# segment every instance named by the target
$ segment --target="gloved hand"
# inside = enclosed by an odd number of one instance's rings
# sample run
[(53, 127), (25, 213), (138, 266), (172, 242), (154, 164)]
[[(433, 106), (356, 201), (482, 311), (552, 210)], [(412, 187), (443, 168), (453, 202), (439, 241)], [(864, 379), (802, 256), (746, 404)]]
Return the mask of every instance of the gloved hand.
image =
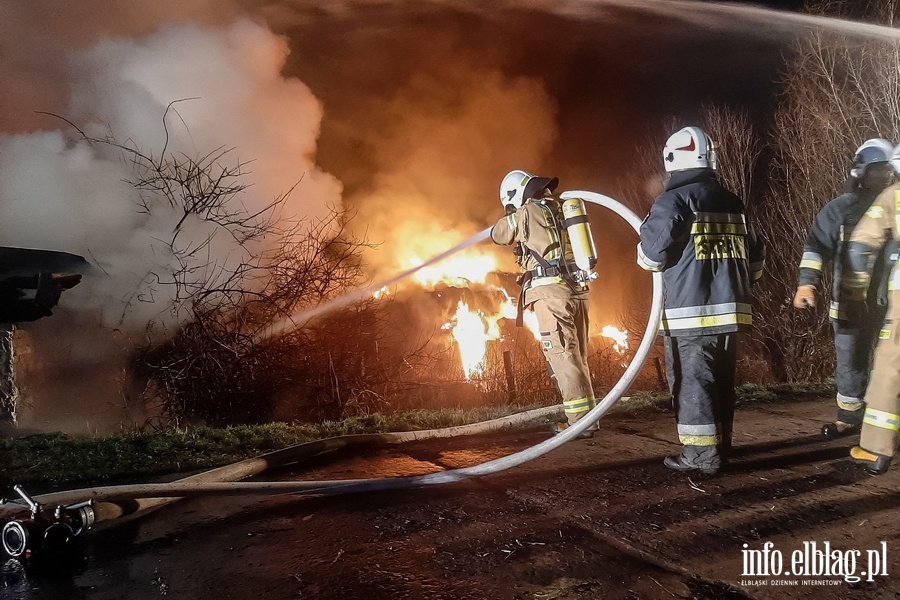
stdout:
[(815, 287), (811, 285), (799, 285), (797, 288), (793, 301), (793, 307), (798, 308), (815, 307), (817, 303), (815, 292)]

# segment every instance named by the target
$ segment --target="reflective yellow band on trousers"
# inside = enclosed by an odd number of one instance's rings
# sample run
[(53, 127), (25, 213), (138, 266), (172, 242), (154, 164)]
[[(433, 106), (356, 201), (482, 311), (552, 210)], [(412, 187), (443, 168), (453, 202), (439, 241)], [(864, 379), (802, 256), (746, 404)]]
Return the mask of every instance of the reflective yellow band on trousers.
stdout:
[(703, 446), (714, 446), (721, 443), (721, 436), (719, 435), (708, 436), (694, 435), (679, 435), (679, 440), (682, 445)]
[(857, 411), (863, 409), (865, 405), (862, 399), (853, 397), (845, 396), (841, 394), (837, 394), (836, 401), (839, 408), (849, 411)]
[(871, 408), (867, 408), (864, 417), (864, 423), (874, 426), (894, 431), (900, 431), (900, 416), (892, 413)]
[(749, 314), (733, 314), (714, 315), (695, 317), (674, 318), (663, 318), (661, 329), (668, 331), (685, 330), (694, 329), (709, 328), (726, 325), (743, 324), (748, 325), (752, 324), (752, 316)]
[(595, 406), (594, 398), (589, 397), (570, 400), (563, 401), (564, 409), (565, 414), (577, 414), (589, 411)]

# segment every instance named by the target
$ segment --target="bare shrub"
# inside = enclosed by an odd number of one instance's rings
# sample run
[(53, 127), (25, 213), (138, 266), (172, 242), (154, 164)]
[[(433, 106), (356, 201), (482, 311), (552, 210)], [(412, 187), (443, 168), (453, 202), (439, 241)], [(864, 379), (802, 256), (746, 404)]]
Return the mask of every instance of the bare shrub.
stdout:
[[(784, 77), (784, 91), (772, 132), (773, 153), (764, 202), (754, 210), (769, 248), (765, 278), (757, 295), (761, 307), (755, 337), (767, 349), (777, 381), (793, 381), (824, 378), (833, 372), (833, 352), (822, 352), (832, 347), (833, 342), (827, 315), (827, 297), (814, 312), (795, 310), (790, 304), (797, 282), (799, 260), (809, 227), (817, 211), (841, 192), (855, 148), (867, 138), (884, 137), (897, 142), (900, 127), (900, 46), (891, 42), (854, 39), (818, 30), (799, 41)], [(895, 0), (879, 0), (856, 4), (825, 2), (814, 5), (812, 11), (842, 17), (845, 11), (889, 24), (895, 22), (900, 4)], [(826, 273), (822, 291), (830, 291), (830, 275)]]

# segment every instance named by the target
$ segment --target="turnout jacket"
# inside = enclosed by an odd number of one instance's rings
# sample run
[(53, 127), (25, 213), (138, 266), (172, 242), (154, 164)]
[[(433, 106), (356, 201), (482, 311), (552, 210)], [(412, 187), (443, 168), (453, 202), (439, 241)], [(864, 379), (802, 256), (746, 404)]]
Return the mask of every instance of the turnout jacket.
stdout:
[(761, 277), (765, 258), (765, 247), (747, 224), (742, 200), (720, 185), (713, 169), (699, 168), (674, 172), (666, 182), (664, 191), (654, 202), (640, 229), (640, 242), (638, 246), (638, 264), (648, 271), (662, 271), (665, 288), (665, 301), (660, 333), (669, 336), (715, 335), (750, 329), (752, 322), (750, 283)]
[(829, 316), (834, 321), (856, 322), (866, 312), (865, 305), (867, 297), (870, 303), (886, 304), (887, 298), (887, 254), (882, 251), (873, 265), (873, 271), (864, 284), (857, 280), (849, 261), (848, 243), (857, 224), (873, 203), (877, 194), (863, 188), (845, 193), (832, 200), (819, 211), (810, 227), (800, 264), (798, 284), (818, 287), (823, 275), (823, 266), (829, 262), (833, 262), (833, 281)]
[(871, 293), (876, 286), (876, 275), (879, 265), (883, 265), (885, 274), (892, 272), (891, 276), (882, 276), (883, 283), (877, 286), (878, 293), (887, 297), (887, 293), (900, 291), (900, 270), (896, 266), (900, 244), (900, 183), (889, 186), (881, 192), (859, 220), (848, 239), (847, 263), (853, 274), (851, 284), (856, 286), (860, 293)]
[(541, 299), (550, 298), (568, 298), (587, 294), (588, 288), (566, 278), (566, 264), (572, 264), (572, 254), (567, 234), (564, 228), (557, 229), (553, 222), (561, 219), (559, 200), (555, 197), (528, 200), (523, 206), (501, 218), (491, 229), (490, 235), (495, 244), (506, 245), (518, 243), (517, 262), (525, 271), (522, 281), (525, 306)]

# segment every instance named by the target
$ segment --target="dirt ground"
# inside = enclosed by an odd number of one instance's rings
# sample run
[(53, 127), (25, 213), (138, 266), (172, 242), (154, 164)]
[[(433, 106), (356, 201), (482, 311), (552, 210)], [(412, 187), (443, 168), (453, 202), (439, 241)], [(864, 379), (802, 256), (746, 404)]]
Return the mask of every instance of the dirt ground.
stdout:
[[(898, 525), (900, 513), (900, 468), (880, 477), (870, 477), (848, 462), (847, 449), (856, 439), (825, 440), (818, 435), (820, 425), (834, 415), (832, 399), (807, 399), (740, 406), (736, 417), (735, 456), (727, 471), (714, 478), (691, 478), (665, 470), (661, 458), (677, 450), (673, 416), (665, 411), (610, 415), (601, 421), (602, 433), (591, 440), (574, 441), (534, 461), (495, 475), (432, 488), (320, 498), (250, 497), (183, 500), (134, 521), (101, 525), (83, 539), (83, 553), (64, 568), (49, 569), (7, 561), (2, 571), (0, 598), (28, 599), (291, 599), (642, 599), (897, 598), (900, 594)], [(474, 464), (522, 449), (547, 437), (545, 431), (532, 429), (374, 448), (370, 452), (333, 454), (277, 478), (322, 479), (420, 474)], [(770, 567), (769, 575), (748, 562), (751, 556)]]

